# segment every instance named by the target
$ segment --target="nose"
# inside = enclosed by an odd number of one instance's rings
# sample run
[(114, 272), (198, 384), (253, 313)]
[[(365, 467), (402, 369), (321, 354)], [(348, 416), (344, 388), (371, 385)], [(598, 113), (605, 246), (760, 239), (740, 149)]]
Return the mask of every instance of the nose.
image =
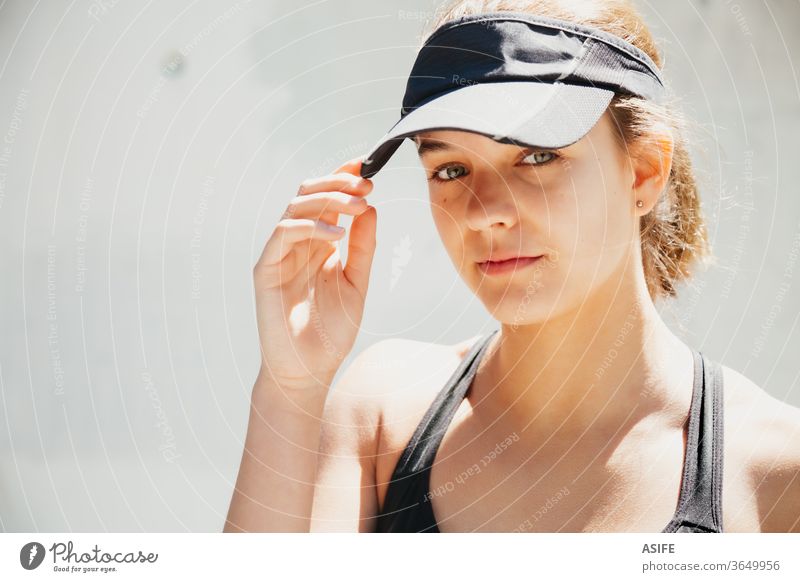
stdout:
[(471, 181), (472, 190), (469, 194), (465, 220), (468, 227), (476, 231), (487, 230), (497, 227), (508, 229), (519, 221), (520, 210), (513, 191), (511, 181), (507, 179), (498, 170), (476, 170)]

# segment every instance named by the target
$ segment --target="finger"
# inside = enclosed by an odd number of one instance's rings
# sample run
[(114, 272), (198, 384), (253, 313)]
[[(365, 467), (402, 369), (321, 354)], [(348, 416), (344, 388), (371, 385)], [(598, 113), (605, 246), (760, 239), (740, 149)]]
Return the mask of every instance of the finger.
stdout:
[(321, 192), (292, 198), (282, 218), (305, 218), (318, 219), (326, 212), (344, 213), (353, 215), (357, 215), (366, 210), (368, 204), (365, 198), (340, 192)]
[(291, 250), (296, 243), (308, 239), (331, 240), (339, 240), (344, 234), (346, 230), (342, 227), (334, 226), (319, 220), (305, 219), (284, 219), (279, 222), (270, 238), (267, 242), (258, 263), (262, 266), (272, 265), (282, 260)]
[(302, 286), (307, 284), (308, 280), (314, 277), (327, 257), (336, 250), (336, 241), (324, 241), (308, 239), (294, 245), (284, 259), (277, 263), (269, 265), (263, 265), (257, 268), (257, 276), (260, 288), (266, 289), (278, 286), (297, 285)]
[(376, 246), (376, 236), (377, 214), (375, 207), (370, 206), (366, 211), (354, 218), (349, 234), (347, 263), (343, 273), (347, 279), (361, 294), (365, 298), (367, 292), (371, 267)]
[(318, 192), (333, 191), (337, 191), (360, 196), (366, 196), (373, 189), (373, 183), (371, 180), (362, 178), (346, 173), (336, 173), (328, 175), (311, 178), (302, 181), (298, 189), (297, 196), (304, 196)]
[(265, 267), (262, 271), (262, 278), (271, 284), (283, 286), (294, 279), (309, 260), (309, 256), (313, 253), (312, 246), (319, 246), (326, 243), (321, 243), (312, 239), (307, 239), (294, 244), (289, 253), (279, 262)]
[(332, 254), (336, 252), (338, 248), (335, 243), (331, 244), (319, 245), (316, 249), (312, 251), (311, 255), (307, 263), (307, 275), (305, 278), (306, 281), (316, 276), (322, 266)]
[[(374, 185), (371, 181), (345, 173), (341, 173), (304, 180), (301, 184), (298, 190), (298, 197), (323, 192), (337, 191), (356, 196), (367, 196), (371, 191)], [(339, 213), (333, 210), (327, 210), (319, 217), (330, 224), (338, 223)]]
[(346, 162), (339, 167), (335, 172), (336, 173), (342, 172), (349, 173), (360, 176), (360, 171), (363, 159), (365, 158), (367, 154), (363, 154)]

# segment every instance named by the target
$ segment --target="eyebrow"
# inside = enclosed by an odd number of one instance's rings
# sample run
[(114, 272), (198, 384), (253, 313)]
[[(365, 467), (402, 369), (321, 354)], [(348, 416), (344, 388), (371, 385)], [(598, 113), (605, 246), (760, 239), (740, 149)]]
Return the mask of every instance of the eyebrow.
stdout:
[(418, 155), (421, 157), (428, 153), (436, 151), (450, 150), (454, 149), (451, 145), (445, 142), (421, 138), (420, 143), (417, 149)]
[[(426, 155), (424, 154), (440, 151), (454, 150), (457, 149), (447, 142), (435, 140), (428, 138), (419, 138), (420, 140), (417, 150), (420, 159)], [(520, 150), (530, 151), (530, 152), (553, 151), (559, 151), (564, 148), (548, 148), (536, 146), (518, 146)]]

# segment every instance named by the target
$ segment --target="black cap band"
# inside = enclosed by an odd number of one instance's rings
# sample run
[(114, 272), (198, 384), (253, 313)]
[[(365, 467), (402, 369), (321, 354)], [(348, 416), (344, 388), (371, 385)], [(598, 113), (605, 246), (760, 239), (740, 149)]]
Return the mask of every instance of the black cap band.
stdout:
[(420, 50), (407, 82), (401, 116), (435, 97), (469, 84), (511, 81), (532, 81), (595, 86), (656, 100), (662, 95), (664, 86), (657, 67), (646, 53), (620, 38), (601, 30), (551, 18), (524, 13), (496, 12), (467, 16), (445, 23), (430, 36)]

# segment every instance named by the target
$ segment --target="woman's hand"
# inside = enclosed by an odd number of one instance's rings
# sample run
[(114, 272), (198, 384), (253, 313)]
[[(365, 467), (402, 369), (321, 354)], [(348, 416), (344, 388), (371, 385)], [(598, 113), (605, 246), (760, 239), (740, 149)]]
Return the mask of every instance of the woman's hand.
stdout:
[[(262, 374), (283, 386), (330, 385), (343, 360), (351, 350), (360, 327), (376, 243), (376, 210), (364, 199), (373, 189), (372, 181), (359, 177), (360, 157), (347, 162), (330, 175), (305, 180), (291, 201), (268, 241), (254, 270), (257, 318), (262, 356)], [(335, 230), (340, 212), (354, 216), (349, 236), (347, 265), (343, 267), (337, 242), (344, 237), (345, 229)]]

